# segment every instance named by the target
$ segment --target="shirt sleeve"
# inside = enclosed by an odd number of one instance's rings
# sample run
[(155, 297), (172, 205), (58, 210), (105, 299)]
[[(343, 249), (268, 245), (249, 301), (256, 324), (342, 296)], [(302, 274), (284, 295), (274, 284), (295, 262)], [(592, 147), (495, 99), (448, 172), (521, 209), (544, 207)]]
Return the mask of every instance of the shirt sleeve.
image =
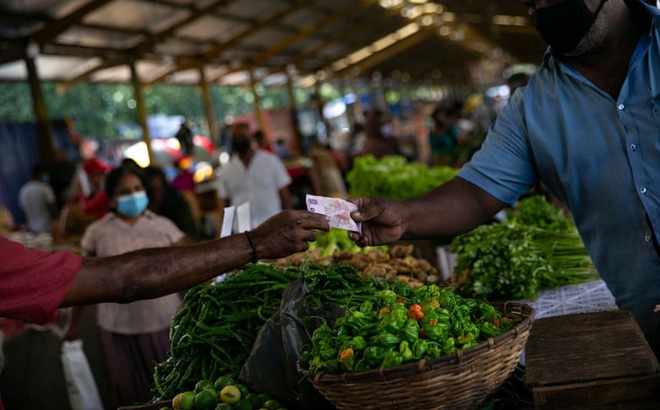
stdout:
[(185, 237), (185, 233), (178, 228), (171, 220), (165, 217), (160, 216), (156, 216), (158, 219), (159, 229), (162, 230), (162, 233), (167, 236), (172, 244), (176, 243)]
[(96, 248), (94, 232), (95, 232), (94, 226), (97, 224), (93, 223), (86, 228), (81, 239), (81, 244), (80, 244), (83, 255), (88, 256), (92, 255), (96, 256)]
[(273, 159), (273, 166), (275, 178), (276, 185), (278, 189), (285, 187), (291, 184), (291, 178), (286, 169), (282, 161), (274, 155), (269, 154), (273, 156), (272, 161)]
[(15, 319), (41, 324), (46, 323), (56, 318), (58, 308), (80, 269), (82, 262), (82, 257), (68, 252), (49, 253), (44, 251), (27, 249), (22, 244), (0, 237), (0, 258), (3, 262), (0, 266), (0, 317)]
[(491, 127), (481, 148), (477, 151), (469, 162), (459, 171), (458, 176), (476, 185), (503, 202), (513, 205), (521, 195), (527, 192), (534, 184), (538, 178), (535, 168), (531, 159), (530, 147), (527, 141), (522, 98), (514, 98), (500, 113)]
[(226, 181), (226, 177), (227, 173), (226, 169), (219, 173), (217, 186), (218, 188), (218, 197), (222, 199), (226, 199), (230, 198), (229, 193), (229, 189), (228, 185)]

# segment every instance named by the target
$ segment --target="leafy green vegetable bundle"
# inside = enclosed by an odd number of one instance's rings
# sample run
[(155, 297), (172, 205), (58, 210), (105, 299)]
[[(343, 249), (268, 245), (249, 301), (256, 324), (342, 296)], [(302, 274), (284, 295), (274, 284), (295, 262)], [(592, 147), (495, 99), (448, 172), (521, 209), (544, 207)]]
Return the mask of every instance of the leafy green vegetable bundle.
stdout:
[(571, 220), (562, 215), (561, 211), (539, 196), (534, 196), (518, 203), (505, 222), (483, 225), (468, 233), (455, 238), (452, 243), (452, 251), (457, 254), (457, 260), (452, 281), (460, 294), (469, 297), (482, 298), (493, 301), (501, 301), (515, 299), (536, 299), (541, 289), (556, 289), (562, 286), (583, 283), (597, 278), (598, 274)]
[(448, 167), (430, 167), (420, 163), (410, 162), (403, 156), (386, 156), (379, 160), (371, 155), (355, 158), (353, 167), (348, 173), (346, 177), (352, 196), (380, 196), (396, 200), (404, 200), (424, 194), (453, 178), (458, 170)]

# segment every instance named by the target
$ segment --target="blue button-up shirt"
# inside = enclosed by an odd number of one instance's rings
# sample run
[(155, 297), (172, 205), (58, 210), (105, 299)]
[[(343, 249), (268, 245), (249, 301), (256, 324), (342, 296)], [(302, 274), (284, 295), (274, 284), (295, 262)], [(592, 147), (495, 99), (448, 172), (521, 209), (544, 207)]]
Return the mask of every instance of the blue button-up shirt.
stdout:
[(581, 236), (601, 276), (606, 282), (620, 308), (632, 311), (650, 342), (660, 346), (660, 314), (653, 313), (654, 306), (660, 303), (660, 257), (654, 247), (653, 240), (660, 237), (660, 10), (632, 0), (628, 5), (651, 17), (650, 31), (642, 35), (630, 61), (627, 75), (617, 100), (596, 86), (575, 70), (546, 53), (543, 63), (524, 89), (517, 91), (492, 126), (481, 149), (458, 174), (506, 203), (512, 204), (539, 179), (570, 209)]

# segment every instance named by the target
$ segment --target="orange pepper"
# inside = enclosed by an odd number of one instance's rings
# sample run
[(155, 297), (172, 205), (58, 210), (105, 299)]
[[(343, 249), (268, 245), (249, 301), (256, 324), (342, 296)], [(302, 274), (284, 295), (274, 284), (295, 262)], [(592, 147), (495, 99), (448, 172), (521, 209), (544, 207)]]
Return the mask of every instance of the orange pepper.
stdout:
[(418, 304), (414, 304), (410, 306), (409, 310), (412, 311), (422, 311), (422, 306)]
[(423, 318), (424, 317), (424, 313), (421, 311), (414, 310), (410, 310), (408, 314), (409, 316), (410, 317), (416, 320), (419, 320)]
[(340, 353), (339, 358), (341, 360), (351, 357), (355, 354), (354, 353), (353, 349), (349, 347)]

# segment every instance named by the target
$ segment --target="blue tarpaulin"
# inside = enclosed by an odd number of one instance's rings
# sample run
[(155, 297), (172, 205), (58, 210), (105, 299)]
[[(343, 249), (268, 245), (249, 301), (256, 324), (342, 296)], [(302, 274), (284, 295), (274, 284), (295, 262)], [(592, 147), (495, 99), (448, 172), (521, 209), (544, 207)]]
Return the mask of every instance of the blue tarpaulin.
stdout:
[[(0, 123), (0, 202), (11, 212), (17, 224), (25, 223), (25, 219), (18, 202), (18, 194), (22, 185), (32, 179), (32, 167), (42, 164), (37, 135), (37, 128), (35, 123)], [(76, 163), (81, 159), (77, 144), (73, 142), (65, 121), (52, 121), (56, 149), (61, 150), (68, 162)]]

